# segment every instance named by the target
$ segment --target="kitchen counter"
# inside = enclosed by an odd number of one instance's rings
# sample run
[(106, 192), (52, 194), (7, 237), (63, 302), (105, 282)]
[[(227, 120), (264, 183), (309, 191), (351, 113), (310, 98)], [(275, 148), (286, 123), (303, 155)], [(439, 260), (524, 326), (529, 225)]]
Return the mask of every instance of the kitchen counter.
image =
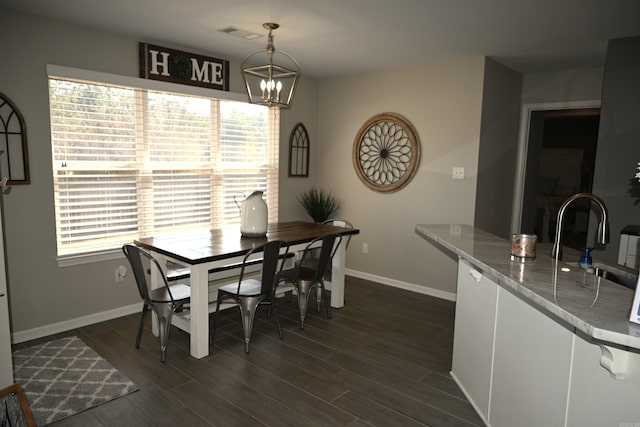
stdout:
[[(511, 242), (469, 225), (443, 225), (419, 224), (414, 228), (417, 234), (455, 254), (466, 261), (496, 282), (542, 312), (564, 322), (596, 340), (634, 349), (640, 349), (640, 326), (627, 321), (634, 294), (633, 290), (585, 272), (577, 267), (570, 252), (565, 253), (565, 261), (559, 261), (557, 267), (554, 259), (550, 257), (551, 245), (537, 244), (537, 258), (524, 261), (510, 261)], [(563, 271), (563, 267), (569, 268), (569, 271)]]
[[(537, 244), (537, 258), (525, 261), (511, 260), (511, 242), (471, 226), (459, 225), (420, 225), (415, 226), (417, 234), (458, 260), (457, 289), (451, 376), (487, 425), (494, 427), (520, 427), (563, 426), (567, 427), (640, 425), (640, 408), (637, 404), (640, 384), (640, 326), (627, 321), (634, 293), (631, 289), (586, 272), (578, 267), (579, 251), (565, 250), (565, 261), (556, 261), (550, 257), (551, 244)], [(594, 264), (599, 261), (595, 252)]]

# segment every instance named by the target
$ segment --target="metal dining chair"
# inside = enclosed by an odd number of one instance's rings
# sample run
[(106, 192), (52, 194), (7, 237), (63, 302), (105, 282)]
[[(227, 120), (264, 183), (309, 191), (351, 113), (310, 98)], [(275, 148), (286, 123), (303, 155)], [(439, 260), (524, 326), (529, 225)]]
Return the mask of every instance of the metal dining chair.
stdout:
[[(350, 229), (354, 228), (350, 222), (342, 219), (328, 219), (322, 223)], [(311, 255), (304, 260), (304, 266), (314, 268), (318, 265), (318, 256), (319, 250), (315, 249)], [(324, 277), (325, 280), (331, 280), (332, 270), (333, 258), (339, 246), (336, 246), (331, 256), (327, 270)], [(321, 289), (317, 287), (316, 297), (316, 301), (319, 307), (322, 298)], [(348, 235), (342, 239), (344, 239), (345, 251), (347, 250), (352, 236)]]
[[(245, 255), (242, 264), (238, 282), (222, 286), (218, 290), (216, 310), (210, 337), (211, 344), (214, 343), (218, 319), (222, 304), (232, 302), (239, 307), (241, 315), (244, 334), (245, 348), (245, 353), (249, 353), (249, 347), (256, 311), (259, 305), (269, 305), (277, 327), (280, 339), (284, 338), (275, 303), (275, 297), (276, 281), (288, 256), (289, 247), (285, 241), (276, 240), (261, 245), (254, 248)], [(259, 252), (263, 252), (261, 267), (260, 279), (250, 278), (245, 277), (247, 265), (251, 265)]]
[[(304, 323), (307, 310), (310, 291), (315, 288), (319, 289), (321, 294), (321, 298), (324, 302), (327, 318), (331, 319), (331, 313), (329, 301), (324, 284), (325, 276), (329, 267), (331, 260), (342, 240), (342, 236), (338, 234), (329, 234), (314, 239), (304, 248), (300, 261), (296, 263), (293, 268), (282, 271), (279, 276), (278, 283), (283, 282), (286, 284), (292, 284), (297, 294), (301, 329), (304, 329)], [(317, 261), (310, 265), (305, 265), (305, 260), (312, 255), (319, 242), (321, 242), (320, 251)], [(317, 311), (320, 312), (320, 299), (317, 302)]]
[[(155, 314), (158, 321), (159, 336), (161, 353), (161, 362), (166, 362), (166, 352), (171, 326), (171, 320), (174, 313), (190, 302), (190, 286), (183, 284), (169, 284), (166, 276), (158, 261), (148, 252), (134, 245), (125, 244), (122, 249), (133, 270), (139, 293), (143, 301), (143, 307), (135, 347), (139, 348), (144, 325), (144, 319), (147, 311), (152, 310)], [(156, 269), (158, 275), (162, 278), (163, 286), (152, 290), (148, 278), (151, 273), (151, 269)], [(143, 264), (143, 259), (148, 260), (149, 264), (148, 270)]]
[[(328, 219), (322, 223), (332, 225), (337, 227), (341, 227), (350, 229), (354, 228), (352, 224), (348, 221), (340, 219)], [(304, 264), (306, 267), (315, 268), (318, 262), (318, 251), (317, 249), (304, 260)], [(325, 274), (325, 280), (330, 280), (332, 268), (332, 264), (333, 258), (339, 246), (336, 246), (331, 256), (331, 260), (329, 261), (329, 265)], [(347, 250), (352, 236), (348, 235), (344, 238), (345, 250)]]

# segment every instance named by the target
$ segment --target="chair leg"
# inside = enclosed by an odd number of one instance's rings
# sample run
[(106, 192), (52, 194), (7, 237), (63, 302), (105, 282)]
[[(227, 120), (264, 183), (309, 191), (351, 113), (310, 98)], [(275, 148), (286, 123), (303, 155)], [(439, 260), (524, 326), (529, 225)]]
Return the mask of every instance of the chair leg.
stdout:
[(216, 310), (214, 316), (213, 327), (210, 327), (210, 344), (213, 345), (215, 340), (216, 331), (218, 316), (220, 310), (221, 300), (222, 299), (220, 295), (218, 295), (217, 299)]
[(270, 315), (272, 311), (275, 319), (276, 325), (278, 329), (279, 337), (281, 340), (285, 338), (284, 337), (282, 329), (280, 324), (276, 306), (275, 299), (275, 294), (271, 296), (269, 303), (269, 313)]
[(322, 297), (324, 300), (325, 307), (328, 320), (329, 319), (331, 319), (331, 308), (329, 299), (323, 282), (321, 282), (320, 286), (322, 287), (318, 288), (321, 290)]
[(252, 297), (243, 297), (239, 299), (238, 304), (240, 308), (243, 326), (245, 345), (245, 353), (249, 354), (249, 343), (251, 338), (256, 309), (262, 298)]
[(321, 302), (323, 298), (323, 295), (322, 290), (319, 286), (317, 289), (316, 287), (316, 298), (317, 308), (317, 312), (320, 313), (321, 309)]
[(312, 285), (308, 282), (302, 281), (296, 285), (297, 292), (298, 296), (298, 302), (300, 318), (300, 325), (301, 329), (304, 329), (304, 323), (308, 304), (309, 296), (309, 292)]
[(166, 318), (158, 321), (159, 326), (160, 336), (161, 363), (166, 363), (166, 354), (168, 327), (168, 322)]
[(139, 326), (135, 344), (135, 348), (139, 348), (140, 346), (141, 338), (144, 327), (144, 320), (146, 313), (149, 309), (145, 302), (144, 304), (143, 302), (143, 307)]
[(158, 326), (160, 343), (161, 357), (161, 362), (166, 362), (166, 350), (168, 342), (169, 333), (171, 326), (171, 319), (173, 312), (174, 307), (169, 304), (163, 304), (156, 307), (156, 313), (158, 320)]

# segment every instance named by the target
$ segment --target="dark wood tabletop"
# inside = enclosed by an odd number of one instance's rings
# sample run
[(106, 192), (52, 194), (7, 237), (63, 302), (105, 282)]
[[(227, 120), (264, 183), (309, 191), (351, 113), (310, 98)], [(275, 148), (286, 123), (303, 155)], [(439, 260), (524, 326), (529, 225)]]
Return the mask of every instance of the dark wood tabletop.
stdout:
[(192, 231), (172, 233), (153, 237), (146, 237), (135, 240), (135, 244), (143, 248), (154, 251), (189, 264), (198, 264), (216, 261), (245, 255), (248, 251), (256, 246), (272, 240), (282, 240), (292, 245), (308, 242), (317, 237), (333, 233), (344, 235), (352, 235), (359, 234), (359, 229), (349, 228), (317, 223), (300, 221), (269, 224), (266, 237), (242, 237), (238, 226), (222, 229), (215, 229), (204, 231)]

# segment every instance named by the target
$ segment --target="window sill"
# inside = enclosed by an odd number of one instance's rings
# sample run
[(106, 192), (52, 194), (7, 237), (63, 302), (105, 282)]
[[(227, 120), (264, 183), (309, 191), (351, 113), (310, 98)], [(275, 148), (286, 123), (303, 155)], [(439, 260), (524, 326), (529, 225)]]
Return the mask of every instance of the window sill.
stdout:
[(61, 256), (56, 259), (58, 267), (65, 267), (99, 262), (111, 260), (120, 259), (124, 257), (122, 251), (118, 249), (107, 251), (99, 252), (62, 256)]

